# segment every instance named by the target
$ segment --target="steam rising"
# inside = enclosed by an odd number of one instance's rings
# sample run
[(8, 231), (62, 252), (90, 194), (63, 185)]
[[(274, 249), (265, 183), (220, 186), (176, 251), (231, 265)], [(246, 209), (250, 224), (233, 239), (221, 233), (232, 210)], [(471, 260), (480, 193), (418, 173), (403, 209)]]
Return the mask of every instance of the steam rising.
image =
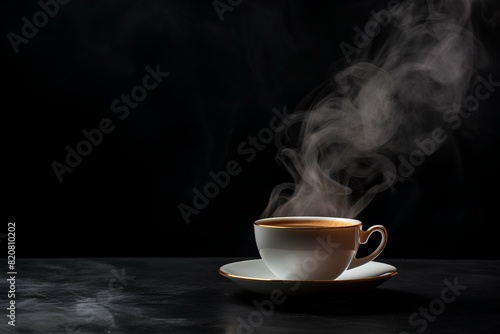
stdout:
[[(283, 147), (276, 158), (292, 176), (294, 182), (279, 185), (273, 191), (263, 217), (307, 215), (355, 217), (368, 205), (375, 195), (391, 186), (397, 173), (393, 160), (399, 154), (409, 153), (414, 147), (415, 138), (430, 137), (430, 131), (442, 125), (444, 112), (458, 112), (474, 71), (477, 48), (472, 32), (470, 19), (471, 2), (465, 1), (434, 1), (427, 3), (408, 2), (402, 5), (397, 16), (392, 17), (391, 26), (384, 27), (387, 38), (370, 61), (359, 61), (339, 72), (331, 80), (331, 91), (315, 102), (309, 110), (292, 114), (290, 122), (300, 127), (299, 137), (295, 147)], [(293, 124), (286, 135), (290, 140), (293, 133)]]

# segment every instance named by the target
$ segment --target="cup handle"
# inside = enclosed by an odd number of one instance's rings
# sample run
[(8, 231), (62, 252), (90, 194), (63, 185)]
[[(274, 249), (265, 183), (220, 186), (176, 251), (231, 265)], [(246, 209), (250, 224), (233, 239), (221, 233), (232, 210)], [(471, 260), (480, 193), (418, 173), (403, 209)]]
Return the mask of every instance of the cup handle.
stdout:
[(357, 259), (355, 256), (347, 269), (351, 269), (357, 267), (366, 263), (376, 258), (382, 252), (386, 245), (388, 239), (388, 235), (387, 231), (384, 226), (380, 225), (375, 225), (365, 230), (367, 231), (360, 230), (360, 244), (365, 244), (368, 240), (372, 233), (377, 232), (381, 234), (382, 238), (380, 243), (378, 247), (369, 255), (365, 257)]

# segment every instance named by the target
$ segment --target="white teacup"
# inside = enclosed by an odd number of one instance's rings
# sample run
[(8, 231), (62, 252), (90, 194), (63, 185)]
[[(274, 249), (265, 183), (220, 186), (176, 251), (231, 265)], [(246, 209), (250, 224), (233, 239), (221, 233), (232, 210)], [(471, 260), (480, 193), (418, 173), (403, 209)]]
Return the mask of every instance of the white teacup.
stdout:
[[(261, 257), (266, 265), (278, 278), (286, 280), (332, 280), (336, 278), (346, 270), (362, 265), (376, 258), (382, 252), (386, 245), (388, 237), (386, 229), (381, 225), (375, 225), (363, 232), (362, 227), (362, 221), (344, 218), (296, 216), (298, 217), (276, 217), (257, 220), (254, 224), (255, 239)], [(373, 232), (379, 232), (382, 236), (380, 244), (370, 255), (360, 258), (355, 257), (360, 244), (365, 244)]]

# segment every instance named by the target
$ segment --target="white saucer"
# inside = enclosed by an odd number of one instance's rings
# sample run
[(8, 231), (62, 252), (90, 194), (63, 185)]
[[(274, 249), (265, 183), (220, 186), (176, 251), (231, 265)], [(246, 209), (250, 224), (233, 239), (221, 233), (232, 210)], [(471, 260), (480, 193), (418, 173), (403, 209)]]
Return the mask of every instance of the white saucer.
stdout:
[(372, 261), (364, 265), (346, 271), (334, 280), (282, 280), (277, 277), (267, 268), (262, 259), (255, 259), (230, 263), (222, 266), (219, 270), (220, 274), (228, 278), (243, 288), (254, 293), (264, 294), (268, 294), (277, 289), (283, 293), (289, 295), (306, 295), (318, 293), (325, 294), (350, 294), (365, 291), (376, 287), (397, 274), (397, 270), (394, 266), (380, 262)]

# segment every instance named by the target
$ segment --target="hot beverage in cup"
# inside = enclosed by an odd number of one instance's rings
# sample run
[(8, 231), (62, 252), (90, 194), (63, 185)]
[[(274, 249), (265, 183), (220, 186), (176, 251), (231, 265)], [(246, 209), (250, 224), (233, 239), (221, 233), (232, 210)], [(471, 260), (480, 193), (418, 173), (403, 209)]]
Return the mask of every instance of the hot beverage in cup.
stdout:
[[(299, 217), (276, 217), (257, 220), (254, 224), (255, 239), (261, 257), (266, 265), (278, 278), (286, 280), (334, 280), (346, 270), (362, 265), (376, 258), (382, 252), (386, 245), (388, 237), (386, 229), (381, 225), (370, 226), (366, 231), (362, 230), (362, 222), (354, 219), (329, 217), (313, 217), (301, 216)], [(365, 257), (360, 258), (356, 257), (360, 244), (365, 244), (373, 232), (379, 232), (382, 236), (380, 244), (372, 253)]]

